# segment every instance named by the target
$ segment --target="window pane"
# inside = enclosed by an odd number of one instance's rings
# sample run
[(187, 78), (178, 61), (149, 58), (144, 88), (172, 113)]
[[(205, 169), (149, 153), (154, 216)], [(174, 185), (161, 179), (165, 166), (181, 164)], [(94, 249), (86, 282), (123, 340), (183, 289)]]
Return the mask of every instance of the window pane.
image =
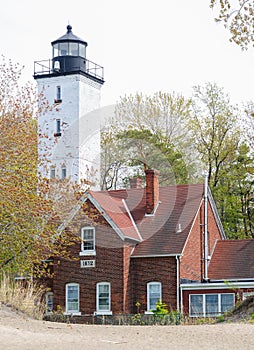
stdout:
[(62, 173), (61, 178), (63, 181), (66, 177), (67, 173), (66, 168), (63, 167), (62, 169)]
[(221, 312), (225, 312), (233, 308), (234, 306), (234, 294), (221, 294)]
[(82, 250), (95, 250), (95, 240), (94, 229), (92, 228), (82, 229), (82, 241), (83, 239), (82, 246)]
[(151, 310), (156, 309), (156, 304), (160, 299), (161, 301), (161, 284), (159, 283), (152, 283), (154, 284), (149, 284), (148, 291), (149, 291), (148, 300), (148, 311)]
[(205, 296), (206, 304), (206, 316), (214, 316), (218, 314), (218, 295), (216, 294), (208, 294)]
[(51, 179), (55, 179), (56, 175), (55, 168), (51, 168), (50, 171), (50, 177)]
[(81, 44), (79, 44), (79, 56), (83, 57), (84, 59), (86, 57), (85, 52), (85, 45)]
[(67, 311), (73, 311), (78, 312), (79, 310), (78, 290), (78, 285), (69, 285), (67, 288)]
[(98, 287), (98, 295), (97, 293), (98, 301), (98, 311), (110, 311), (110, 288), (109, 284), (99, 284)]
[(57, 86), (57, 94), (56, 98), (58, 101), (61, 100), (61, 86)]
[(66, 56), (68, 53), (68, 43), (59, 43), (59, 56)]
[(69, 54), (73, 56), (78, 56), (78, 43), (69, 43), (69, 52), (70, 50)]
[(53, 47), (53, 57), (55, 57), (59, 56), (59, 49), (57, 48), (59, 48), (58, 44), (55, 44)]
[(62, 120), (58, 119), (56, 121), (56, 133), (61, 133), (61, 121)]
[(46, 304), (47, 308), (46, 313), (49, 313), (53, 311), (53, 294), (54, 293), (50, 292), (46, 294)]
[(203, 316), (203, 295), (190, 295), (190, 316)]

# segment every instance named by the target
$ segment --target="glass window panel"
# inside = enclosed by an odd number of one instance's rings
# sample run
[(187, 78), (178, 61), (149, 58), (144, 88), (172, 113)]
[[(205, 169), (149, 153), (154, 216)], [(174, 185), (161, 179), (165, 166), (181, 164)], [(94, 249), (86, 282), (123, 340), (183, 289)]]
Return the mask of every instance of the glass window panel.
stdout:
[(190, 295), (190, 316), (203, 316), (203, 295)]
[(86, 49), (84, 44), (79, 44), (79, 56), (80, 56), (84, 58), (86, 57), (86, 52), (85, 54)]
[(46, 295), (46, 304), (47, 308), (46, 313), (51, 313), (53, 310), (53, 294), (52, 292), (48, 292)]
[(61, 133), (61, 121), (62, 120), (58, 119), (56, 121), (56, 133)]
[(51, 179), (55, 179), (56, 175), (56, 173), (55, 168), (51, 168), (50, 171), (50, 177)]
[(65, 167), (63, 167), (62, 170), (61, 179), (64, 180), (65, 179), (67, 175), (67, 171)]
[(110, 286), (107, 282), (107, 284), (101, 284), (97, 285), (97, 295), (98, 301), (97, 303), (98, 307), (98, 311), (110, 311)]
[(221, 312), (225, 312), (233, 308), (234, 306), (234, 294), (221, 294)]
[(219, 310), (218, 309), (218, 294), (208, 294), (205, 296), (206, 310), (206, 316), (215, 316), (217, 315)]
[(156, 309), (156, 304), (160, 299), (161, 301), (161, 284), (159, 283), (152, 283), (148, 285), (148, 311), (155, 309)]
[(64, 56), (68, 55), (68, 43), (60, 43), (59, 46), (59, 56)]
[(57, 94), (56, 98), (58, 101), (61, 100), (61, 86), (57, 86), (56, 96)]
[(95, 240), (94, 229), (92, 228), (82, 229), (82, 250), (95, 250)]
[(77, 285), (68, 285), (67, 288), (67, 312), (78, 312), (79, 310), (79, 286)]
[(69, 43), (69, 54), (73, 56), (78, 56), (78, 43)]
[(53, 47), (53, 57), (55, 57), (59, 56), (59, 45), (57, 44), (56, 43)]

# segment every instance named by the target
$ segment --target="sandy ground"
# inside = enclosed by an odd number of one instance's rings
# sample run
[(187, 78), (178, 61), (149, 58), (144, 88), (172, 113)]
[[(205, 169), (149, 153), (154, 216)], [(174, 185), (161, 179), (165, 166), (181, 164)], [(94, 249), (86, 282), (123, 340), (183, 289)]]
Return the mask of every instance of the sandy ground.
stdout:
[(238, 323), (209, 325), (187, 326), (101, 326), (69, 324), (56, 323), (43, 321), (37, 321), (11, 311), (6, 306), (0, 306), (0, 350), (38, 350), (42, 349), (59, 350), (73, 350), (96, 350), (100, 349), (109, 350), (131, 350), (135, 349), (146, 350), (150, 349), (157, 350), (163, 349), (168, 350), (208, 349), (229, 350), (254, 349), (254, 324), (243, 324)]

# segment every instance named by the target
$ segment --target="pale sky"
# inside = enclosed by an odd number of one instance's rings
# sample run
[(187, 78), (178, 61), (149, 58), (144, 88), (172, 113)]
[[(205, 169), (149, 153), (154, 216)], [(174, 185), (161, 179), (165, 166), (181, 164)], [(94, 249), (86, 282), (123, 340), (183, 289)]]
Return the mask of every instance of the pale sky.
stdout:
[(1, 47), (0, 54), (13, 61), (25, 66), (22, 80), (27, 81), (34, 81), (33, 77), (34, 61), (52, 58), (51, 41), (55, 40), (66, 33), (66, 27), (68, 22), (72, 25), (73, 33), (88, 42), (87, 59), (103, 66), (105, 70), (105, 83), (102, 89), (102, 106), (116, 103), (120, 96), (132, 94), (139, 92), (150, 95), (158, 91), (182, 93), (186, 97), (190, 97), (193, 85), (203, 85), (207, 82), (215, 82), (229, 94), (233, 103), (245, 103), (254, 99), (253, 83), (254, 79), (254, 48), (244, 52), (238, 47), (228, 41), (229, 35), (223, 26), (215, 23), (213, 11), (209, 7), (209, 0), (155, 0), (76, 0), (69, 1), (49, 0), (39, 1), (25, 0), (10, 0), (2, 4), (0, 15), (0, 39)]

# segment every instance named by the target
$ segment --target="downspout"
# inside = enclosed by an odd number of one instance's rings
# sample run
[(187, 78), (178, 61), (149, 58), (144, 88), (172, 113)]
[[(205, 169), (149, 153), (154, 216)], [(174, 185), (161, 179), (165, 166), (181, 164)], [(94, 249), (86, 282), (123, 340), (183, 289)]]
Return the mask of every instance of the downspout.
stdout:
[(179, 291), (180, 285), (180, 260), (179, 262), (180, 256), (176, 256), (176, 264), (177, 272), (176, 291), (177, 307), (177, 311), (180, 311), (180, 295)]
[(208, 175), (206, 172), (205, 176), (204, 189), (204, 280), (207, 281), (208, 281), (208, 262), (209, 258), (208, 257), (208, 224)]

